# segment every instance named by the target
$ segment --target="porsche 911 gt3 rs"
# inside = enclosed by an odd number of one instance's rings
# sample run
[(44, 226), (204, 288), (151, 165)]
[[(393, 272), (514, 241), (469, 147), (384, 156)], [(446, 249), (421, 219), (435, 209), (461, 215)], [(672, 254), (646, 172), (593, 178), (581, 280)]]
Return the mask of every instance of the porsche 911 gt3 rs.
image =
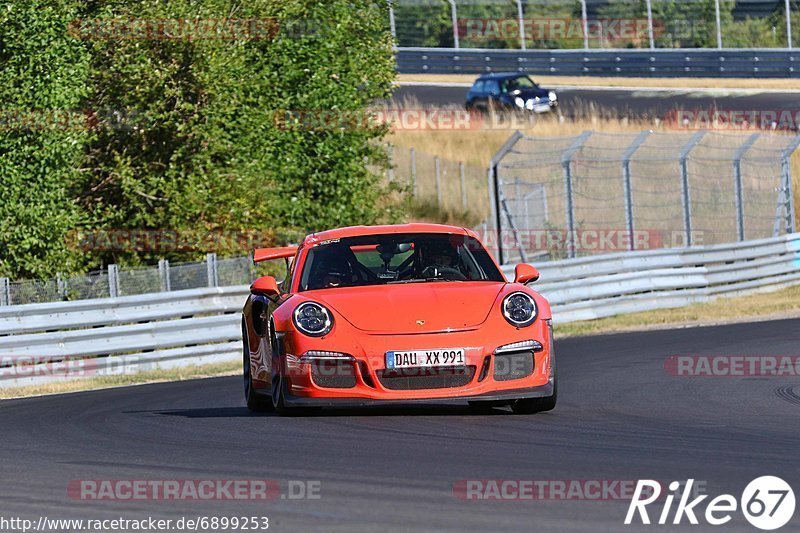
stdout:
[(557, 399), (557, 378), (553, 348), (551, 311), (548, 302), (525, 284), (538, 280), (539, 273), (530, 265), (517, 265), (514, 282), (509, 282), (474, 232), (463, 228), (431, 224), (347, 227), (308, 235), (299, 245), (255, 250), (254, 261), (286, 260), (288, 276), (280, 283), (271, 275), (256, 279), (242, 314), (244, 392), (250, 410), (274, 410), (283, 415), (299, 408), (422, 402), (462, 399), (477, 407), (508, 405), (518, 414), (553, 410)]

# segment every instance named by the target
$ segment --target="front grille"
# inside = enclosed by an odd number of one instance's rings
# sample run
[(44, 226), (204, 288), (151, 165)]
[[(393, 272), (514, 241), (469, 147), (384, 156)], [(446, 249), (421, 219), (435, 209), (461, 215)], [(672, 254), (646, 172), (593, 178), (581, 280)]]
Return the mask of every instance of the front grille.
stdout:
[(475, 365), (466, 367), (444, 368), (434, 368), (379, 370), (376, 373), (381, 384), (388, 389), (397, 390), (409, 390), (432, 389), (449, 388), (465, 386), (472, 381), (476, 369)]
[(353, 388), (356, 384), (355, 370), (352, 362), (346, 361), (328, 361), (318, 360), (311, 363), (311, 372), (312, 378), (315, 384), (321, 387), (332, 388)]
[(493, 376), (496, 381), (504, 381), (523, 378), (531, 375), (534, 370), (534, 359), (533, 352), (529, 350), (512, 352), (495, 355), (494, 360), (494, 372)]

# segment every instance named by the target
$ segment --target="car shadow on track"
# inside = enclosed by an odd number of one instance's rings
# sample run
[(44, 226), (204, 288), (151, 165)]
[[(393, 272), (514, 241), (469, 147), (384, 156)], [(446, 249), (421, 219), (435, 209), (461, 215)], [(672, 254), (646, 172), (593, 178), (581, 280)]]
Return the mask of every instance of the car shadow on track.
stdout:
[[(302, 410), (294, 413), (289, 417), (317, 417), (321, 418), (363, 416), (499, 416), (503, 415), (514, 416), (510, 409), (501, 407), (476, 409), (467, 406), (455, 405), (451, 406), (433, 405), (414, 405), (412, 406), (382, 406), (351, 408), (329, 408), (309, 410)], [(241, 407), (216, 407), (143, 411), (137, 411), (129, 413), (147, 413), (162, 416), (171, 416), (189, 418), (201, 418), (278, 417), (275, 412), (251, 412), (245, 406)]]

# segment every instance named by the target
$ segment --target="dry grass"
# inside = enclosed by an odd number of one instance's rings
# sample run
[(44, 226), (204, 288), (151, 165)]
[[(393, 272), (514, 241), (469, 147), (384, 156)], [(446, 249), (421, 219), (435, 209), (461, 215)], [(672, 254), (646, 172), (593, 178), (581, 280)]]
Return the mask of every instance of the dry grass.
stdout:
[[(533, 75), (535, 80), (545, 86), (591, 86), (614, 87), (638, 87), (678, 89), (704, 88), (717, 89), (789, 90), (799, 90), (797, 79), (736, 79), (700, 78), (634, 78), (612, 77), (578, 77)], [(472, 83), (478, 75), (471, 74), (400, 74), (397, 79), (399, 83), (410, 82), (449, 83)]]
[(213, 377), (233, 375), (241, 371), (241, 364), (238, 360), (232, 362), (183, 367), (169, 370), (157, 370), (128, 375), (103, 376), (90, 379), (70, 380), (48, 384), (4, 389), (0, 389), (0, 399), (56, 394), (79, 391), (135, 385), (148, 383), (167, 382)]
[(594, 320), (557, 325), (557, 314), (555, 320), (557, 333), (561, 336), (587, 335), (669, 327), (693, 326), (769, 319), (800, 316), (800, 285), (772, 292), (765, 292), (730, 298), (722, 297), (708, 303), (696, 304), (680, 308), (650, 311), (616, 316)]

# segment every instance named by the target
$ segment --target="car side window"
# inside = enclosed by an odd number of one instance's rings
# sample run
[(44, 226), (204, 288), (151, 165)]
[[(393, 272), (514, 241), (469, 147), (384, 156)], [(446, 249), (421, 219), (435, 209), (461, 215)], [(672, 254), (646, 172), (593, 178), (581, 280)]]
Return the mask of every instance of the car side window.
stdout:
[(488, 94), (492, 95), (496, 95), (500, 94), (499, 83), (495, 80), (487, 80), (485, 84), (485, 90)]
[(472, 88), (472, 92), (475, 93), (483, 93), (485, 90), (485, 83), (483, 80), (479, 80), (474, 83), (474, 84)]

